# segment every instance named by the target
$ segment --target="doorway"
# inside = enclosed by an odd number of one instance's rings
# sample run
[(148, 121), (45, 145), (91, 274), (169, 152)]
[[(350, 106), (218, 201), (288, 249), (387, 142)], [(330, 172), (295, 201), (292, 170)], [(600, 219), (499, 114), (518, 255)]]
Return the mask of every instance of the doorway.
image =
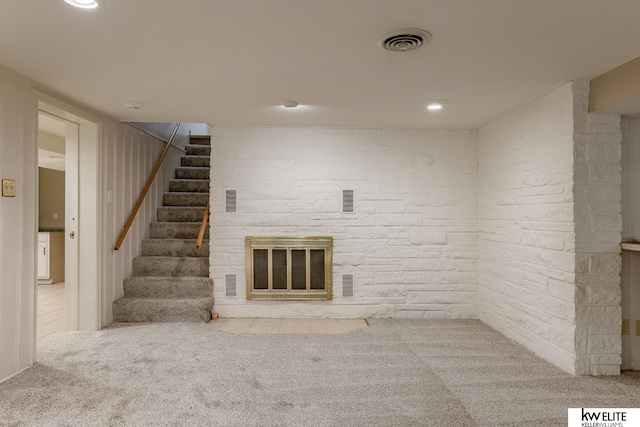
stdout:
[[(65, 236), (66, 172), (66, 143), (67, 125), (65, 121), (44, 112), (38, 112), (37, 146), (38, 150), (38, 231), (37, 262), (38, 277), (37, 296), (37, 328), (36, 345), (39, 346), (65, 333)], [(77, 135), (77, 124), (70, 130)]]
[[(64, 140), (64, 210), (63, 219), (61, 212), (44, 212), (52, 222), (55, 214), (56, 225), (63, 226), (49, 234), (62, 241), (62, 261), (64, 265), (64, 331), (87, 330), (97, 330), (101, 328), (100, 291), (100, 234), (98, 230), (100, 206), (99, 169), (99, 119), (44, 94), (38, 93), (37, 112), (38, 121), (37, 130), (49, 120), (53, 120)], [(55, 209), (62, 210), (59, 203)], [(40, 335), (36, 329), (36, 336)]]

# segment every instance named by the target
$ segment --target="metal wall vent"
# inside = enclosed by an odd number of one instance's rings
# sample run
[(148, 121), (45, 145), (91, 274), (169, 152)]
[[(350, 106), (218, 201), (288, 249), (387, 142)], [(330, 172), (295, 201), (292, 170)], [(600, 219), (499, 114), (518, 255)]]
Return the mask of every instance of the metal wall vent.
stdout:
[(343, 212), (346, 213), (350, 213), (354, 212), (354, 191), (352, 190), (343, 190)]
[(343, 285), (343, 297), (353, 297), (353, 275), (351, 274), (347, 274), (342, 276), (343, 282), (342, 287)]
[(226, 212), (228, 213), (232, 213), (236, 212), (237, 208), (237, 203), (236, 190), (226, 190)]
[(236, 297), (236, 275), (234, 274), (230, 274), (225, 276), (226, 292), (226, 296), (229, 297)]
[(407, 28), (394, 31), (383, 36), (382, 37), (379, 43), (383, 49), (393, 52), (406, 52), (418, 49), (418, 48), (432, 40), (432, 34), (424, 30), (415, 28)]

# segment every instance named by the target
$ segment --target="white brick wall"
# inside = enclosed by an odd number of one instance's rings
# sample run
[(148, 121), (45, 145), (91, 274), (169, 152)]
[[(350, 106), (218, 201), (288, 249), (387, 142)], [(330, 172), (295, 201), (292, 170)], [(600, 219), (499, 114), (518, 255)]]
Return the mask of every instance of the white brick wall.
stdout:
[(535, 101), (480, 129), (479, 135), (479, 315), (483, 321), (569, 372), (584, 374), (616, 373), (620, 364), (619, 249), (621, 223), (620, 216), (620, 136), (618, 116), (587, 115), (588, 82), (575, 82), (565, 84)]
[[(619, 247), (621, 226), (620, 125), (618, 116), (587, 114), (588, 82), (566, 83), (529, 104), (485, 126), (478, 131), (413, 131), (358, 129), (313, 129), (277, 128), (213, 129), (212, 163), (211, 274), (215, 281), (216, 308), (222, 316), (453, 317), (477, 317), (567, 371), (578, 374), (616, 374), (620, 364), (620, 260)], [(334, 300), (324, 302), (274, 302), (246, 301), (244, 238), (249, 235), (329, 235), (334, 237)], [(227, 189), (238, 190), (238, 213), (224, 213), (224, 194)], [(355, 191), (355, 213), (341, 213), (342, 190)], [(342, 298), (341, 275), (354, 275), (354, 298)], [(237, 297), (225, 296), (224, 276), (237, 275)]]
[(573, 223), (573, 102), (571, 84), (567, 84), (479, 130), (479, 314), (481, 320), (566, 370), (573, 371), (574, 355), (574, 289), (575, 249)]
[[(212, 166), (211, 273), (215, 283), (216, 310), (223, 316), (266, 317), (296, 316), (379, 317), (477, 317), (477, 166), (476, 134), (471, 131), (405, 131), (364, 129), (226, 128), (213, 130)], [(271, 302), (246, 300), (244, 238), (250, 235), (328, 235), (334, 237), (333, 300), (318, 302)], [(227, 189), (237, 190), (238, 213), (225, 213), (225, 193)], [(354, 278), (354, 298), (342, 298), (342, 274), (352, 274)], [(342, 213), (342, 193), (344, 189), (354, 190), (354, 213)], [(224, 277), (235, 273), (237, 280), (237, 297), (225, 297)]]
[(622, 226), (621, 205), (621, 144), (620, 117), (616, 115), (605, 115), (587, 114), (589, 86), (587, 82), (577, 82), (573, 84), (574, 94), (575, 189), (576, 271), (576, 374), (619, 374), (621, 361), (621, 301), (620, 280), (621, 262), (620, 247)]

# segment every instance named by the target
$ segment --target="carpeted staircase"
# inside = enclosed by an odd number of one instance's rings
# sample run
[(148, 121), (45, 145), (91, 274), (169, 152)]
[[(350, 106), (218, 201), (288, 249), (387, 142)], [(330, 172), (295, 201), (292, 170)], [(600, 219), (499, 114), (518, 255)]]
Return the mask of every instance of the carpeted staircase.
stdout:
[(150, 238), (142, 241), (142, 255), (133, 259), (133, 276), (124, 279), (124, 296), (113, 302), (114, 322), (206, 322), (210, 320), (213, 303), (213, 281), (209, 276), (209, 232), (208, 227), (200, 250), (194, 249), (209, 196), (210, 152), (210, 136), (191, 136), (189, 145), (185, 147), (186, 155), (182, 157), (180, 167), (176, 168), (175, 179), (171, 180), (169, 192), (164, 194), (162, 207), (157, 208), (157, 222), (150, 223)]

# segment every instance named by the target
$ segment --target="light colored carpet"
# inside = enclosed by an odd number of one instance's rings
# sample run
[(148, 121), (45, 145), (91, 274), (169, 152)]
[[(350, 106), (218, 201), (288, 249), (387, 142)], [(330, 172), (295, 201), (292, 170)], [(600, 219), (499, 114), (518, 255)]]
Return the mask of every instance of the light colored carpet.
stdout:
[(508, 426), (515, 425), (566, 426), (568, 407), (640, 407), (640, 378), (631, 374), (618, 377), (573, 377), (548, 364), (481, 323), (473, 320), (371, 320), (370, 326), (344, 334), (237, 334), (225, 332), (206, 324), (163, 324), (115, 325), (100, 332), (71, 332), (41, 347), (38, 365), (0, 384), (0, 426), (388, 426)]

